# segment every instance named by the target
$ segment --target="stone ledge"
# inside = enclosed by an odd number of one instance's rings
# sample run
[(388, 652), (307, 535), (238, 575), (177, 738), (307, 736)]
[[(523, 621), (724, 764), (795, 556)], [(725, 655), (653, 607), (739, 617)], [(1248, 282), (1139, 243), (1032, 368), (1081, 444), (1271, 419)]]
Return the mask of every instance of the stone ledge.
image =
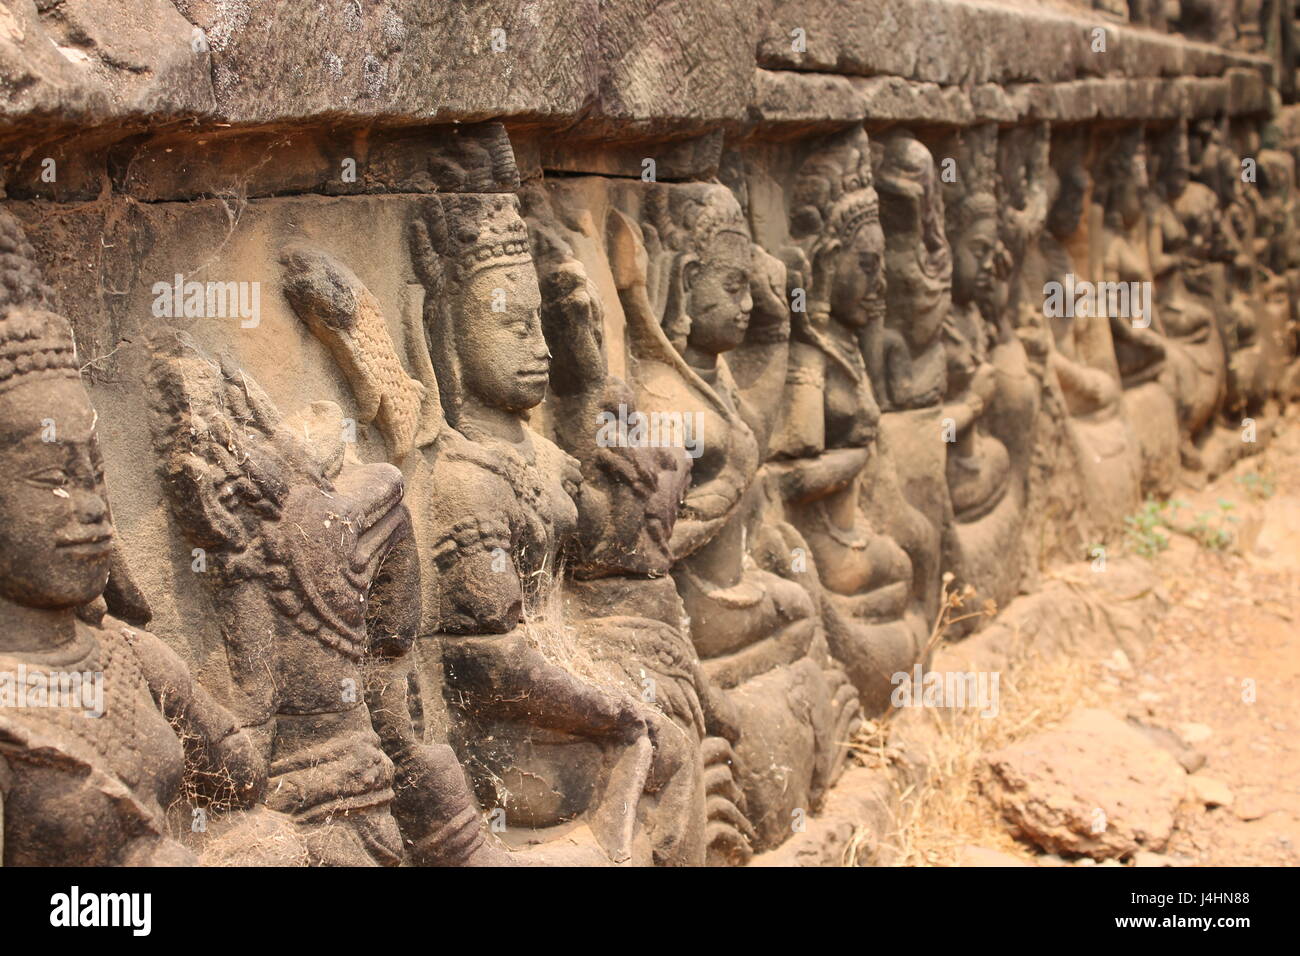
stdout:
[[(1240, 54), (1181, 37), (1113, 23), (1101, 15), (1087, 16), (1051, 9), (1029, 9), (973, 0), (773, 0), (759, 40), (759, 67), (870, 76), (883, 74), (946, 85), (991, 83), (1058, 82), (1104, 76), (1150, 77), (1191, 75), (1216, 76), (1233, 67), (1256, 69), (1268, 77), (1272, 68), (1268, 58)], [(1106, 53), (1092, 52), (1092, 31), (1100, 27), (1106, 29)], [(796, 27), (805, 30), (806, 51), (795, 52), (791, 33)]]
[[(186, 5), (188, 21), (166, 0), (94, 0), (68, 0), (39, 14), (29, 2), (0, 8), (0, 143), (104, 127), (120, 134), (182, 120), (240, 125), (293, 125), (346, 121), (390, 126), (500, 120), (516, 128), (562, 129), (586, 139), (678, 137), (742, 125), (772, 107), (762, 85), (773, 71), (842, 75), (850, 85), (815, 79), (824, 95), (784, 110), (832, 123), (868, 116), (900, 121), (923, 118), (955, 123), (1022, 118), (1157, 118), (1175, 113), (1159, 91), (1178, 78), (1234, 79), (1226, 94), (1214, 85), (1194, 97), (1205, 111), (1254, 112), (1265, 110), (1271, 61), (1139, 28), (1107, 24), (1107, 53), (1091, 52), (1091, 30), (1105, 21), (1068, 13), (958, 0), (696, 0), (686, 5), (650, 1), (544, 0), (525, 11), (504, 0), (487, 0), (471, 10), (428, 2), (340, 8), (337, 16), (321, 18), (313, 0), (247, 6), (195, 1)], [(1133, 84), (1143, 80), (1155, 85), (1075, 90), (1061, 85), (1104, 81)], [(976, 91), (989, 84), (1007, 85), (1008, 104), (998, 94), (954, 93), (958, 87)], [(807, 52), (790, 50), (790, 25), (806, 30)], [(505, 30), (506, 50), (492, 50), (493, 30)], [(1017, 90), (1040, 83), (1058, 84), (1050, 92)]]
[(1015, 123), (1048, 120), (1070, 122), (1097, 120), (1154, 120), (1222, 115), (1267, 114), (1272, 108), (1270, 90), (1259, 73), (1235, 69), (1224, 77), (1130, 78), (1097, 78), (1057, 83), (981, 84), (970, 88), (909, 81), (897, 76), (863, 77), (757, 69), (755, 79), (755, 101), (749, 119), (760, 129), (791, 127), (799, 131), (858, 122), (887, 123), (901, 122), (959, 126), (985, 122)]

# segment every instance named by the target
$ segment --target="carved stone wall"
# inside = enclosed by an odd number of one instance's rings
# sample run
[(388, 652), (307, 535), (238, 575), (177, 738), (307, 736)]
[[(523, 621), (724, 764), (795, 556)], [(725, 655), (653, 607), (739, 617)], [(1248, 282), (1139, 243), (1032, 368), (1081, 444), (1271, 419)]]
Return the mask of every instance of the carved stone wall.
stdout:
[(102, 708), (0, 705), (3, 862), (274, 864), (741, 864), (789, 839), (835, 787), (855, 733), (930, 649), (940, 606), (961, 595), (959, 637), (1029, 590), (1047, 566), (1116, 545), (1144, 498), (1208, 480), (1265, 444), (1300, 391), (1296, 117), (1292, 4), (951, 0), (542, 0), (538, 4), (362, 0), (230, 4), (213, 0), (0, 0), (0, 674), (107, 676)]

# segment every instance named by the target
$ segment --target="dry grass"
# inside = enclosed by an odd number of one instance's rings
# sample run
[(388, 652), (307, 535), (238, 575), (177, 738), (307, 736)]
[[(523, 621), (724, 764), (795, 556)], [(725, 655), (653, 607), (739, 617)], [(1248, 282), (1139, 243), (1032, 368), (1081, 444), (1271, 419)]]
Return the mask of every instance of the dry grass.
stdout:
[[(1014, 840), (979, 790), (979, 772), (983, 754), (1000, 749), (1064, 718), (1074, 708), (1095, 703), (1098, 666), (1061, 653), (1049, 660), (1034, 656), (1026, 657), (1000, 673), (999, 712), (995, 718), (982, 718), (977, 710), (941, 710), (926, 708), (911, 712), (920, 725), (908, 728), (909, 747), (926, 762), (926, 778), (900, 791), (896, 831), (880, 855), (896, 866), (955, 865), (962, 847), (973, 844), (1030, 859), (1034, 851)], [(890, 743), (890, 721), (873, 721), (852, 744), (861, 762), (876, 766), (898, 759), (898, 749)], [(849, 863), (866, 862), (862, 853), (868, 835), (863, 831), (850, 843)]]

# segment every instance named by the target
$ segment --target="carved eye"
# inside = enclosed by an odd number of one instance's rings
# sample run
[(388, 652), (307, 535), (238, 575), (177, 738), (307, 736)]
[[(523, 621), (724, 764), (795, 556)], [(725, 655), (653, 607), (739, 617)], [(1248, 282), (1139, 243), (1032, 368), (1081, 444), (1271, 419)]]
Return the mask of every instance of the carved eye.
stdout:
[(44, 487), (61, 488), (66, 487), (69, 483), (69, 476), (64, 469), (57, 467), (51, 467), (35, 473), (29, 476), (29, 480), (33, 483)]

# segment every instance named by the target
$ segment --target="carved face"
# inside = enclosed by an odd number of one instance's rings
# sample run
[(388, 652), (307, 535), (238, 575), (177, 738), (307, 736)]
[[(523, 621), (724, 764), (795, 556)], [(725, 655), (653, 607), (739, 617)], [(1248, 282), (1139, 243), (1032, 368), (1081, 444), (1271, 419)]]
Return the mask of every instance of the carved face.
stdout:
[(704, 352), (719, 354), (735, 348), (743, 342), (753, 304), (750, 291), (751, 243), (748, 237), (735, 232), (725, 231), (714, 236), (700, 261), (688, 265), (685, 277), (688, 297), (688, 313), (692, 319), (688, 343)]
[(1060, 176), (1060, 192), (1049, 213), (1048, 227), (1052, 234), (1061, 240), (1074, 235), (1079, 230), (1084, 210), (1084, 201), (1087, 190), (1086, 174), (1081, 167), (1076, 166)]
[(464, 389), (485, 404), (510, 411), (521, 412), (538, 405), (545, 396), (550, 365), (549, 354), (539, 318), (541, 299), (535, 272), (530, 262), (487, 269), (477, 274), (468, 282), (463, 302), (460, 329), (459, 356)]
[(878, 221), (858, 228), (851, 239), (835, 253), (833, 285), (831, 291), (831, 312), (839, 322), (855, 327), (860, 327), (884, 315), (886, 287), (884, 252), (885, 248), (884, 235)]
[(50, 609), (72, 608), (92, 601), (104, 591), (109, 574), (113, 532), (104, 492), (102, 467), (94, 432), (94, 413), (83, 385), (75, 376), (33, 376), (0, 394), (0, 569), (0, 594), (21, 605)]
[(1117, 195), (1118, 210), (1126, 223), (1135, 222), (1142, 210), (1142, 199), (1149, 186), (1146, 150), (1144, 145), (1139, 145), (1118, 184)]
[(882, 223), (887, 236), (888, 324), (901, 329), (914, 355), (935, 343), (951, 305), (952, 279), (951, 251), (943, 231), (943, 211), (933, 158), (926, 147), (908, 136), (889, 144), (877, 181), (880, 185)]
[(953, 243), (954, 256), (953, 289), (954, 299), (960, 303), (974, 302), (982, 305), (991, 303), (997, 288), (997, 278), (995, 270), (995, 256), (998, 244), (996, 216), (981, 214), (968, 224), (959, 240)]
[(1171, 198), (1176, 198), (1184, 192), (1190, 180), (1190, 160), (1188, 139), (1185, 133), (1174, 134), (1174, 138), (1169, 148), (1167, 156), (1168, 167), (1165, 174), (1168, 193)]

